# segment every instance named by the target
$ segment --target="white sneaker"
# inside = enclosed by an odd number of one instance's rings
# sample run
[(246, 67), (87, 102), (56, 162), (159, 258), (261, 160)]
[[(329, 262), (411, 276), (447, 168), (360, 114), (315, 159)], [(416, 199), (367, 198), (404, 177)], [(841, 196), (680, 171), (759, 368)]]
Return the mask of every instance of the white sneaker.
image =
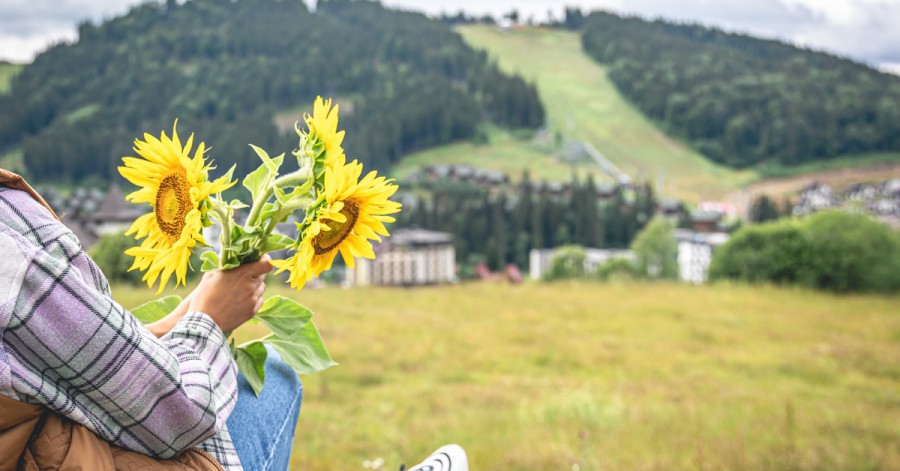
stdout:
[(442, 446), (421, 463), (408, 469), (407, 471), (468, 471), (468, 463), (467, 456), (463, 448), (455, 444)]

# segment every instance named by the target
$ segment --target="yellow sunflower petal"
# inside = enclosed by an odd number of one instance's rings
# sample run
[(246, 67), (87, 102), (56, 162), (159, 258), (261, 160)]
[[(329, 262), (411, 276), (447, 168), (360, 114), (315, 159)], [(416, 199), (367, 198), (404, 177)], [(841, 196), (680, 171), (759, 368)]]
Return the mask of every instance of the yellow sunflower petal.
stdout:
[(151, 204), (153, 211), (136, 219), (126, 233), (144, 241), (141, 245), (127, 250), (126, 254), (134, 257), (132, 268), (146, 271), (142, 279), (151, 287), (159, 280), (159, 291), (163, 289), (174, 275), (176, 285), (185, 283), (191, 253), (198, 243), (205, 243), (202, 234), (204, 214), (210, 210), (209, 195), (228, 188), (235, 183), (223, 178), (210, 184), (208, 176), (209, 165), (204, 161), (205, 143), (199, 143), (193, 158), (189, 157), (195, 140), (192, 133), (182, 145), (178, 132), (176, 119), (171, 138), (161, 131), (159, 138), (145, 133), (143, 140), (135, 140), (134, 151), (142, 158), (128, 157), (123, 158), (124, 166), (118, 168), (121, 175), (141, 188), (127, 196), (128, 201)]

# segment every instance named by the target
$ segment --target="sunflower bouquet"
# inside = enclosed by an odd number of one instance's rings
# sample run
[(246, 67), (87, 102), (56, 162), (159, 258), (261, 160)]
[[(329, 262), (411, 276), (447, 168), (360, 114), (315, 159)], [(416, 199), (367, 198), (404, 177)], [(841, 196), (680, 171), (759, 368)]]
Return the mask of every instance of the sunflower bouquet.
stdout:
[[(320, 97), (315, 100), (312, 115), (305, 116), (305, 128), (296, 125), (300, 145), (292, 152), (298, 167), (282, 174), (285, 153), (272, 158), (260, 147), (249, 145), (263, 163), (241, 181), (250, 194), (249, 202), (223, 199), (222, 193), (237, 183), (233, 179), (234, 167), (215, 180), (208, 176), (213, 168), (205, 156), (207, 148), (201, 141), (191, 157), (193, 134), (183, 143), (178, 136), (176, 119), (171, 138), (163, 132), (159, 138), (146, 133), (143, 140), (136, 139), (134, 149), (139, 157), (124, 157), (119, 174), (140, 188), (125, 198), (135, 204), (149, 204), (153, 211), (137, 218), (125, 235), (133, 235), (141, 244), (124, 252), (135, 259), (131, 269), (144, 271), (143, 279), (152, 288), (158, 281), (160, 294), (174, 276), (176, 285), (185, 283), (192, 253), (200, 247), (210, 247), (203, 235), (203, 228), (219, 224), (219, 249), (201, 252), (202, 271), (230, 269), (259, 259), (268, 252), (286, 251), (288, 258), (272, 260), (278, 274), (287, 271), (289, 286), (298, 290), (330, 267), (339, 252), (350, 269), (356, 257), (374, 258), (371, 242), (389, 234), (384, 224), (392, 222), (401, 205), (389, 199), (398, 187), (375, 171), (363, 175), (363, 165), (355, 160), (348, 163), (342, 146), (345, 131), (338, 131), (338, 107)], [(239, 345), (230, 343), (237, 366), (258, 395), (264, 383), (265, 344), (271, 345), (298, 374), (312, 373), (334, 365), (307, 308), (287, 297), (276, 296), (266, 299), (253, 321), (266, 325), (271, 334)], [(169, 313), (182, 301), (178, 296), (166, 296), (138, 307), (133, 312), (141, 320), (149, 323)], [(275, 231), (277, 225), (293, 220), (298, 233), (294, 238)], [(237, 222), (236, 215), (243, 211), (248, 215), (242, 225)]]

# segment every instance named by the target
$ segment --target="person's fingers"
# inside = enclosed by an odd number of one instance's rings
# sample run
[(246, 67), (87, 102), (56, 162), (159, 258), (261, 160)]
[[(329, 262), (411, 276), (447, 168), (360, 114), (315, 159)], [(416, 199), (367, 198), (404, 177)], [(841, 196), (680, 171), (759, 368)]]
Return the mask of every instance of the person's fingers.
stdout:
[(265, 292), (266, 288), (266, 284), (264, 283), (260, 283), (255, 290), (254, 295), (254, 297), (262, 297)]
[(262, 297), (259, 297), (256, 302), (254, 307), (253, 312), (254, 315), (259, 312), (262, 306), (264, 301)]
[(273, 267), (269, 261), (268, 256), (265, 256), (264, 259), (259, 260), (259, 261), (244, 265), (247, 271), (254, 277), (263, 274), (267, 274)]

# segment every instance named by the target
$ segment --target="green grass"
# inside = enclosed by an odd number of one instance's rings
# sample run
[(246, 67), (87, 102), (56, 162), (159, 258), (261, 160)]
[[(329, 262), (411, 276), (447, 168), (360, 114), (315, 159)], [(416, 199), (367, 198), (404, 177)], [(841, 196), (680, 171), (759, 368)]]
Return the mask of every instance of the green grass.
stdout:
[(4, 94), (9, 92), (10, 84), (11, 79), (22, 69), (23, 65), (19, 64), (0, 63), (0, 94)]
[(72, 124), (85, 119), (88, 119), (94, 115), (100, 109), (100, 105), (96, 104), (89, 104), (81, 107), (70, 113), (63, 118), (67, 124)]
[[(656, 185), (663, 195), (691, 201), (729, 199), (742, 188), (763, 178), (782, 178), (835, 169), (855, 169), (900, 161), (900, 153), (885, 153), (843, 157), (794, 167), (766, 166), (744, 170), (731, 169), (714, 163), (676, 139), (669, 137), (620, 95), (614, 84), (608, 79), (606, 68), (583, 53), (577, 33), (534, 28), (502, 32), (487, 26), (466, 26), (456, 29), (471, 46), (487, 51), (505, 71), (519, 74), (536, 84), (548, 115), (548, 126), (551, 136), (558, 132), (567, 138), (589, 141), (619, 167), (638, 181), (648, 181)], [(437, 163), (467, 164), (504, 171), (516, 180), (525, 168), (529, 168), (535, 179), (570, 180), (572, 174), (601, 173), (589, 164), (580, 164), (574, 169), (556, 157), (556, 151), (528, 140), (516, 140), (501, 131), (490, 130), (491, 142), (487, 145), (461, 143), (423, 151), (406, 158), (395, 169), (395, 176), (404, 177), (422, 165)]]
[[(843, 296), (769, 287), (562, 283), (521, 285), (475, 284), (419, 289), (304, 290), (297, 297), (316, 312), (316, 321), (339, 367), (304, 378), (305, 394), (292, 469), (317, 470), (361, 469), (362, 460), (384, 457), (387, 470), (415, 462), (442, 443), (456, 442), (467, 448), (473, 469), (543, 470), (596, 469), (832, 469), (851, 470), (900, 469), (900, 318), (897, 297)], [(153, 296), (149, 290), (118, 289), (113, 292), (129, 307)]]
[(719, 198), (757, 177), (753, 171), (736, 171), (715, 164), (683, 144), (667, 136), (622, 97), (608, 77), (605, 67), (592, 60), (582, 51), (578, 33), (541, 29), (523, 29), (502, 33), (488, 26), (466, 26), (457, 30), (472, 47), (486, 50), (506, 71), (517, 73), (536, 83), (547, 112), (550, 130), (562, 132), (566, 137), (588, 141), (633, 178), (662, 184), (662, 191), (665, 195), (693, 201)]
[(439, 147), (416, 153), (406, 157), (392, 169), (393, 176), (403, 179), (426, 164), (446, 164), (469, 165), (481, 168), (501, 171), (507, 173), (513, 181), (519, 181), (526, 169), (530, 171), (532, 180), (563, 181), (571, 181), (573, 174), (583, 179), (589, 173), (596, 175), (600, 179), (600, 172), (591, 164), (583, 162), (572, 165), (558, 158), (550, 143), (536, 143), (528, 136), (515, 136), (508, 132), (490, 126), (486, 131), (488, 142), (481, 144), (463, 142)]

